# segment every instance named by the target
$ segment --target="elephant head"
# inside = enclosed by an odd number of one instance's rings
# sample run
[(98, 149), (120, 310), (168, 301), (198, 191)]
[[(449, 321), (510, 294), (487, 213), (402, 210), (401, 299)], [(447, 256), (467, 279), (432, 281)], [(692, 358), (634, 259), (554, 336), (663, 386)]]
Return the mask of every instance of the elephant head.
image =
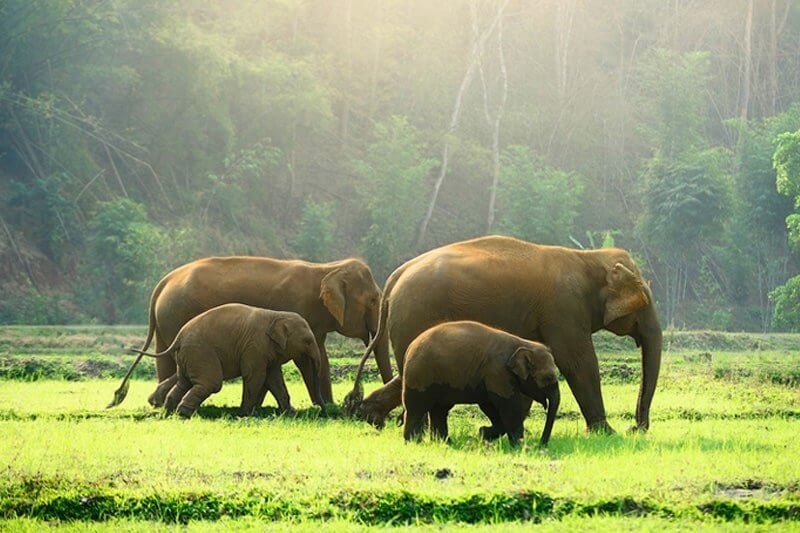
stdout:
[(551, 352), (546, 346), (533, 342), (530, 346), (520, 347), (510, 356), (506, 364), (507, 368), (517, 379), (521, 392), (542, 405), (547, 411), (546, 420), (540, 442), (543, 447), (549, 440), (554, 422), (560, 403), (560, 392), (558, 384), (558, 371)]
[(367, 265), (356, 259), (346, 261), (328, 273), (321, 281), (320, 294), (321, 300), (336, 322), (336, 330), (346, 337), (359, 338), (367, 345), (371, 337), (376, 333), (380, 306), (380, 292)]
[(294, 360), (298, 366), (310, 364), (315, 380), (313, 387), (312, 400), (315, 404), (324, 406), (321, 391), (321, 355), (314, 336), (306, 320), (294, 313), (282, 313), (271, 322), (267, 331), (268, 336), (277, 346), (281, 354)]
[(602, 322), (603, 328), (621, 336), (631, 336), (641, 348), (642, 358), (642, 376), (637, 403), (636, 416), (636, 429), (645, 430), (649, 429), (649, 410), (655, 390), (660, 368), (662, 345), (662, 331), (655, 308), (652, 293), (649, 287), (644, 281), (632, 260), (626, 255), (607, 269), (604, 286), (601, 292), (601, 297), (604, 301)]

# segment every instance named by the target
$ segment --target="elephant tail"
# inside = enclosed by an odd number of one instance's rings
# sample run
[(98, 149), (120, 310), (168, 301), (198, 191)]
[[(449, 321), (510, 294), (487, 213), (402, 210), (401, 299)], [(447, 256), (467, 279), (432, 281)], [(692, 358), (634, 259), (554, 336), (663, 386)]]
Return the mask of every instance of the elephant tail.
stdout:
[(140, 360), (142, 356), (145, 356), (153, 358), (159, 358), (170, 354), (176, 349), (177, 338), (173, 342), (168, 348), (161, 352), (157, 353), (152, 353), (139, 349), (132, 348), (129, 350), (133, 353), (139, 354), (133, 366)]
[(389, 300), (390, 295), (393, 288), (402, 273), (405, 269), (401, 266), (390, 275), (386, 282), (382, 296), (380, 306), (380, 310), (376, 332), (366, 349), (360, 360), (356, 373), (353, 390), (344, 398), (344, 411), (347, 416), (354, 414), (356, 408), (363, 398), (363, 390), (361, 384), (363, 369), (368, 358), (383, 335), (387, 334), (386, 330), (388, 322)]
[(128, 391), (130, 377), (143, 356), (150, 345), (155, 335), (156, 327), (155, 307), (157, 300), (168, 280), (168, 276), (160, 281), (151, 294), (149, 305), (149, 315), (148, 334), (144, 344), (140, 350), (134, 350), (135, 353), (139, 353), (123, 379), (121, 384), (114, 394), (114, 399), (106, 407), (111, 408), (120, 404), (126, 398)]

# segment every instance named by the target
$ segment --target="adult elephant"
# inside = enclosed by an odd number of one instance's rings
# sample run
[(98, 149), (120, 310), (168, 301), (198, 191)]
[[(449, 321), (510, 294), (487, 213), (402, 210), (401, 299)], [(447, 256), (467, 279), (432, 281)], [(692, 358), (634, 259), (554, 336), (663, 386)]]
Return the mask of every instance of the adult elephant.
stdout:
[(650, 290), (628, 252), (620, 249), (606, 249), (585, 251), (535, 244), (508, 237), (490, 236), (442, 246), (407, 262), (394, 271), (385, 284), (378, 330), (361, 361), (354, 389), (345, 400), (345, 411), (358, 414), (380, 427), (391, 410), (401, 403), (401, 378), (397, 377), (362, 401), (360, 379), (363, 365), (373, 348), (380, 368), (385, 368), (390, 340), (401, 375), (407, 347), (421, 332), (443, 321), (473, 320), (549, 346), (559, 369), (566, 379), (590, 430), (613, 431), (607, 422), (601, 392), (598, 362), (591, 335), (601, 329), (633, 337), (642, 352), (642, 375), (636, 411), (636, 427), (645, 431), (649, 426), (649, 411), (659, 373), (662, 347), (662, 332)]
[[(377, 330), (380, 300), (380, 292), (367, 265), (356, 258), (321, 264), (297, 260), (282, 260), (263, 257), (206, 257), (184, 265), (167, 274), (154, 289), (150, 300), (148, 337), (141, 351), (146, 351), (154, 338), (157, 352), (164, 351), (171, 344), (181, 327), (194, 317), (213, 307), (229, 303), (240, 303), (271, 310), (296, 312), (307, 321), (314, 335), (321, 355), (320, 386), (322, 399), (327, 403), (333, 402), (328, 358), (325, 348), (326, 334), (335, 331), (347, 337), (361, 339), (366, 345)], [(156, 362), (159, 383), (175, 375), (176, 367), (173, 357), (161, 357)], [(388, 354), (382, 354), (380, 347), (376, 352), (384, 381), (390, 380), (392, 376)], [(317, 397), (314, 392), (314, 376), (310, 368), (299, 368), (312, 398)], [(113, 405), (120, 404), (128, 390), (123, 384), (116, 393)], [(162, 405), (164, 399), (155, 392), (150, 400), (153, 405)]]

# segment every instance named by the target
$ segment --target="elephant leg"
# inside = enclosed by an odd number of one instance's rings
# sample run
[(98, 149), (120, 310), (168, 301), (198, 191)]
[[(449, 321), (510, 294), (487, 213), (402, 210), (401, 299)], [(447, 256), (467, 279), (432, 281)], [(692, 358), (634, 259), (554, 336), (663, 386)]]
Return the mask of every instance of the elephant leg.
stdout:
[(401, 404), (402, 396), (402, 381), (400, 376), (396, 376), (391, 381), (372, 393), (363, 400), (358, 409), (359, 416), (379, 428), (383, 426), (386, 418), (391, 411)]
[(266, 397), (267, 391), (268, 393), (268, 388), (266, 380), (266, 375), (264, 382), (256, 398), (254, 409), (262, 407)]
[(385, 329), (380, 338), (377, 339), (374, 351), (375, 357), (383, 383), (388, 383), (393, 377), (389, 349), (389, 336)]
[(490, 402), (482, 402), (478, 404), (483, 413), (491, 420), (491, 426), (487, 426), (481, 427), (479, 431), (480, 435), (485, 441), (490, 442), (495, 440), (506, 433), (500, 414), (493, 404)]
[[(306, 358), (295, 360), (295, 364), (298, 368), (300, 372), (310, 397), (313, 403), (324, 407), (323, 403), (333, 403), (330, 381), (330, 375), (329, 365), (325, 348), (325, 334), (319, 335), (315, 334), (315, 338), (317, 342), (320, 353), (320, 358), (326, 360), (327, 368), (323, 373), (322, 362), (320, 368), (320, 393), (322, 396), (322, 404), (320, 404), (315, 386), (316, 379), (314, 367), (311, 361)], [(330, 396), (326, 398), (324, 390), (329, 390)], [(327, 376), (327, 386), (325, 383), (324, 376)]]
[(447, 440), (449, 435), (447, 417), (452, 406), (437, 406), (429, 410), (431, 437), (435, 439)]
[(272, 368), (268, 369), (266, 376), (266, 388), (270, 391), (277, 401), (280, 411), (289, 415), (293, 415), (295, 411), (290, 402), (290, 397), (282, 374), (281, 367), (276, 365)]
[(183, 418), (190, 418), (196, 411), (200, 404), (212, 394), (221, 390), (221, 381), (210, 385), (196, 384), (184, 395), (177, 408), (178, 414)]
[(256, 407), (263, 402), (266, 391), (266, 386), (267, 373), (265, 369), (254, 369), (254, 371), (243, 376), (243, 390), (241, 404), (237, 414), (242, 417), (251, 416)]
[[(325, 345), (326, 335), (327, 334), (323, 333), (315, 336), (320, 354), (320, 392), (325, 403), (333, 403), (332, 388), (329, 360)], [(307, 381), (306, 385), (311, 393), (311, 385)]]
[(177, 407), (180, 416), (186, 418), (191, 416), (208, 396), (221, 390), (224, 377), (221, 363), (214, 353), (209, 353), (210, 348), (192, 346), (183, 348), (181, 353), (182, 361), (181, 373), (192, 383), (192, 387), (183, 396)]
[(590, 335), (582, 340), (572, 340), (568, 342), (544, 339), (550, 345), (556, 364), (566, 380), (578, 404), (589, 430), (609, 434), (614, 433), (613, 428), (608, 424), (601, 391), (599, 367), (597, 358), (591, 338)]
[(516, 397), (506, 398), (496, 396), (490, 399), (496, 411), (499, 415), (506, 434), (512, 447), (518, 447), (524, 435), (524, 421), (529, 411), (523, 407), (527, 404)]
[[(173, 376), (177, 371), (177, 367), (175, 359), (169, 355), (164, 357), (160, 357), (156, 359), (156, 366), (157, 376), (159, 383)], [(156, 332), (156, 352), (161, 352), (167, 349), (171, 343), (164, 342)]]
[(163, 406), (167, 395), (172, 388), (178, 381), (178, 375), (176, 373), (159, 383), (156, 389), (148, 398), (148, 403), (154, 407), (159, 407)]
[(178, 374), (177, 381), (170, 390), (166, 397), (164, 405), (166, 412), (170, 414), (174, 412), (182, 398), (192, 388), (192, 383), (184, 376)]
[(418, 407), (406, 408), (404, 415), (404, 427), (403, 434), (406, 441), (418, 441), (421, 439), (427, 420), (427, 412), (424, 408)]

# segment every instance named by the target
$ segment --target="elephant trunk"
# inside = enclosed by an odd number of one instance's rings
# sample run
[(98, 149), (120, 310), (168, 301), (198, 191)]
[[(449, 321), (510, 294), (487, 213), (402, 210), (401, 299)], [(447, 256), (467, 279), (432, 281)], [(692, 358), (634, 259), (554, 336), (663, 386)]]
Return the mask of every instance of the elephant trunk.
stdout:
[(643, 321), (639, 325), (639, 338), (641, 343), (642, 363), (642, 375), (636, 410), (636, 429), (647, 431), (649, 427), (649, 412), (656, 386), (660, 369), (662, 350), (662, 330), (652, 305), (647, 310)]
[(550, 438), (553, 426), (560, 403), (560, 393), (558, 383), (555, 383), (547, 394), (547, 412), (545, 425), (542, 434), (540, 442), (540, 446), (546, 446)]

